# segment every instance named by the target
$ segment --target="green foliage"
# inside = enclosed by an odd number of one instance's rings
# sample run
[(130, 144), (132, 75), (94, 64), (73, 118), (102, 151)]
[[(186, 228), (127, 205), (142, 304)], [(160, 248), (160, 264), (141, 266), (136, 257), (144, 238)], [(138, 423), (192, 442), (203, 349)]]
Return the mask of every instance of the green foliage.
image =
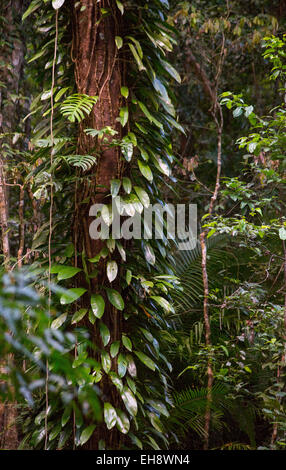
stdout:
[(61, 106), (61, 112), (63, 116), (68, 118), (69, 121), (73, 123), (77, 121), (79, 123), (84, 119), (85, 115), (89, 115), (91, 112), (93, 107), (96, 103), (99, 97), (94, 97), (83, 94), (73, 94), (64, 100)]
[[(27, 29), (27, 63), (21, 93), (5, 96), (5, 106), (18, 100), (26, 115), (24, 122), (2, 134), (5, 176), (9, 185), (16, 184), (9, 195), (11, 262), (16, 264), (23, 225), (25, 250), (22, 262), (33, 265), (34, 277), (12, 271), (0, 278), (0, 351), (2, 356), (15, 355), (0, 377), (6, 382), (1, 394), (22, 404), (23, 448), (42, 449), (47, 437), (49, 449), (75, 448), (87, 444), (99, 425), (106, 433), (121, 432), (123, 447), (161, 449), (170, 446), (200, 448), (205, 437), (204, 420), (207, 401), (206, 368), (211, 354), (214, 378), (211, 406), (211, 447), (223, 449), (283, 448), (285, 444), (285, 393), (284, 280), (283, 273), (285, 253), (285, 88), (285, 41), (279, 33), (271, 2), (232, 2), (231, 10), (219, 1), (174, 2), (174, 8), (169, 10), (168, 1), (115, 1), (123, 26), (114, 39), (123, 71), (119, 88), (121, 100), (117, 131), (108, 125), (99, 130), (92, 127), (91, 113), (103, 112), (96, 106), (101, 97), (76, 93), (69, 21), (71, 3), (63, 0), (46, 1), (33, 0), (23, 16)], [(143, 208), (165, 200), (182, 203), (198, 202), (202, 229), (208, 229), (207, 260), (212, 347), (205, 347), (203, 315), (203, 287), (200, 246), (189, 252), (179, 252), (165, 234), (163, 240), (102, 240), (102, 250), (90, 259), (83, 246), (78, 250), (77, 241), (84, 221), (77, 220), (78, 196), (89, 184), (99, 190), (93, 183), (103, 150), (118, 147), (124, 172), (110, 182), (109, 202), (120, 194), (126, 214), (142, 216)], [(224, 118), (221, 186), (212, 217), (207, 212), (215, 180), (217, 152), (217, 137), (208, 88), (209, 83), (220, 97)], [(111, 309), (113, 322), (123, 326), (119, 336), (114, 338), (105, 312)], [(79, 133), (95, 146), (85, 156), (78, 143)], [(190, 64), (189, 50), (205, 73), (198, 78)], [(111, 204), (100, 213), (109, 227), (112, 223)], [(19, 210), (19, 186), (25, 190), (23, 215)], [(88, 212), (93, 197), (88, 196), (79, 203)], [(54, 62), (55, 16), (58, 20), (56, 61)], [(176, 117), (174, 91), (178, 96), (181, 126)], [(271, 443), (271, 430), (274, 423), (279, 431), (276, 441)], [(107, 8), (101, 10), (100, 22), (105, 22), (111, 13)], [(108, 384), (110, 396), (101, 395), (100, 386)], [(257, 53), (263, 37), (263, 58)], [(97, 448), (105, 449), (105, 442), (101, 439)], [(270, 83), (264, 76), (270, 67)], [(258, 425), (264, 436), (256, 435)], [(96, 336), (90, 337), (83, 325)], [(94, 290), (93, 279), (99, 279)]]

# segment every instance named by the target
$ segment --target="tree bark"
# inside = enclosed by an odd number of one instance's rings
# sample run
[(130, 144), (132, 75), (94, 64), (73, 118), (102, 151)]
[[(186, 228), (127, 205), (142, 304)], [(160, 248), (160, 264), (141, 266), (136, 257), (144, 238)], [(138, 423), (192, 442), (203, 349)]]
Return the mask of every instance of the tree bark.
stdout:
[[(121, 36), (121, 15), (114, 1), (103, 0), (96, 2), (81, 0), (80, 7), (73, 9), (73, 54), (75, 65), (75, 76), (78, 93), (82, 93), (92, 96), (99, 96), (98, 101), (90, 115), (80, 125), (78, 139), (78, 154), (97, 155), (97, 165), (89, 171), (89, 177), (77, 187), (74, 223), (74, 241), (76, 253), (76, 264), (81, 264), (80, 258), (83, 251), (88, 258), (94, 257), (102, 249), (104, 242), (100, 240), (91, 240), (89, 233), (89, 226), (93, 219), (89, 217), (89, 210), (91, 205), (97, 203), (106, 204), (110, 202), (110, 181), (115, 178), (120, 178), (123, 170), (120, 158), (120, 148), (112, 147), (85, 134), (83, 129), (88, 128), (101, 129), (109, 125), (118, 132), (115, 138), (121, 138), (122, 131), (118, 120), (121, 103), (121, 96), (120, 89), (122, 81), (122, 72), (115, 41), (115, 35)], [(94, 434), (85, 447), (91, 449), (98, 449), (99, 440), (104, 440), (106, 448), (117, 449), (120, 444), (120, 437), (116, 429), (107, 432), (106, 427), (104, 424), (97, 426)], [(122, 326), (121, 312), (117, 311), (106, 299), (105, 311), (102, 320), (109, 329), (111, 336), (110, 344), (121, 338)], [(81, 306), (90, 307), (90, 293), (99, 293), (105, 297), (105, 293), (101, 287), (105, 285), (111, 287), (106, 275), (106, 260), (101, 260), (97, 266), (99, 272), (96, 279), (91, 279), (91, 285), (88, 294), (83, 298)], [(120, 400), (118, 393), (110, 383), (106, 374), (100, 382), (103, 398), (116, 406)], [(88, 325), (92, 339), (97, 348), (104, 349), (100, 338), (94, 326)], [(109, 16), (102, 18), (100, 9), (107, 8), (112, 12)], [(118, 280), (112, 282), (112, 288), (119, 289)], [(85, 283), (84, 277), (79, 277), (77, 286)], [(113, 359), (112, 369), (116, 371), (116, 359)], [(95, 267), (90, 264), (90, 271)]]
[[(21, 20), (24, 8), (24, 0), (18, 0), (8, 1), (1, 0), (0, 5), (0, 17), (5, 19), (2, 28), (2, 37), (5, 44), (1, 52), (1, 62), (6, 65), (1, 67), (0, 76), (0, 133), (8, 135), (0, 139), (11, 145), (13, 132), (16, 132), (19, 121), (19, 99), (11, 98), (11, 94), (17, 97), (20, 88), (25, 49), (25, 45), (21, 29)], [(5, 268), (9, 269), (10, 252), (9, 237), (8, 214), (8, 193), (6, 183), (6, 178), (5, 165), (6, 159), (3, 145), (0, 157), (0, 213), (1, 241)], [(0, 403), (0, 449), (16, 449), (18, 446), (18, 434), (15, 422), (17, 414), (16, 409), (16, 403)], [(0, 370), (4, 370), (7, 362), (1, 359), (0, 364)], [(10, 360), (14, 360), (11, 356)]]

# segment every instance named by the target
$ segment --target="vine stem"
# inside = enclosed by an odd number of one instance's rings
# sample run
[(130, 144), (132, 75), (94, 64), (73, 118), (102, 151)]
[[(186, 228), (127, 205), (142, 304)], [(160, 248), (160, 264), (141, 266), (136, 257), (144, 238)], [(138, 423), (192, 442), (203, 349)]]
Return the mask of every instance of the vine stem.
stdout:
[[(54, 53), (52, 69), (51, 99), (50, 131), (51, 143), (50, 166), (51, 166), (50, 179), (50, 199), (49, 222), (49, 228), (48, 251), (48, 262), (49, 260), (48, 279), (49, 290), (48, 293), (48, 298), (49, 318), (51, 314), (51, 276), (52, 254), (51, 246), (52, 236), (53, 208), (53, 178), (52, 174), (53, 156), (54, 137), (53, 128), (54, 106), (54, 94), (55, 78), (55, 74), (57, 55), (58, 33), (58, 8), (56, 11), (55, 25), (56, 29), (55, 38)], [(48, 419), (49, 397), (48, 393), (49, 371), (49, 364), (47, 358), (46, 363), (46, 372), (45, 395), (45, 402), (46, 407), (45, 411), (45, 442), (44, 449), (47, 450), (48, 440)]]
[[(210, 81), (203, 67), (197, 61), (191, 51), (188, 52), (188, 59), (194, 69), (196, 74), (201, 82), (206, 93), (209, 97), (211, 104), (210, 112), (213, 117), (217, 130), (217, 170), (215, 187), (210, 202), (208, 217), (212, 216), (215, 203), (218, 197), (220, 187), (222, 146), (223, 116), (221, 107), (218, 98), (218, 86), (226, 53), (225, 44), (225, 38), (223, 33), (221, 49), (218, 62), (214, 86)], [(212, 345), (211, 338), (211, 327), (209, 315), (209, 288), (207, 266), (207, 252), (206, 239), (208, 232), (208, 228), (205, 228), (200, 235), (200, 242), (202, 258), (201, 267), (202, 265), (202, 272), (204, 292), (203, 311), (206, 345), (208, 349), (207, 378), (207, 401), (205, 414), (204, 433), (204, 450), (207, 450), (209, 446), (209, 440), (211, 416), (212, 391), (213, 383), (212, 353), (211, 349)]]
[[(283, 324), (284, 328), (283, 329), (284, 351), (282, 355), (281, 362), (281, 368), (284, 368), (286, 364), (286, 247), (285, 240), (282, 240), (282, 242), (284, 257), (282, 265), (280, 270), (279, 273), (283, 270), (284, 274), (284, 283), (282, 288), (284, 291), (284, 307)], [(278, 435), (278, 430), (279, 430), (277, 421), (273, 422), (273, 427), (271, 439), (271, 445), (274, 445)], [(281, 370), (280, 372), (280, 368), (278, 365), (277, 372), (277, 382), (281, 381), (280, 376)], [(282, 399), (279, 399), (279, 404), (281, 400)]]

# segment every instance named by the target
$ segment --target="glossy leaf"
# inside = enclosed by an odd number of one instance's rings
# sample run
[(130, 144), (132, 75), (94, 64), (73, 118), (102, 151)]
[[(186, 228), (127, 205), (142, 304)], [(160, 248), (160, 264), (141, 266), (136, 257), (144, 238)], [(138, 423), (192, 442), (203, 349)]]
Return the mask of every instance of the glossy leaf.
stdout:
[(117, 261), (108, 261), (107, 266), (107, 276), (110, 282), (112, 282), (116, 279), (118, 272), (118, 266), (116, 262)]
[(101, 360), (102, 366), (104, 371), (108, 374), (111, 368), (111, 359), (109, 355), (106, 351), (103, 351), (101, 354)]
[(134, 395), (131, 390), (127, 387), (125, 386), (122, 391), (121, 396), (127, 410), (132, 416), (136, 416), (138, 408), (137, 405), (137, 401)]
[(60, 299), (60, 303), (63, 305), (69, 304), (75, 301), (83, 295), (87, 290), (84, 288), (72, 288), (62, 295)]
[(105, 307), (105, 302), (103, 298), (100, 294), (92, 294), (91, 297), (91, 306), (93, 313), (95, 316), (95, 317), (100, 319), (103, 315)]
[(156, 366), (153, 360), (147, 356), (147, 355), (142, 352), (138, 351), (134, 351), (137, 356), (144, 365), (145, 365), (153, 371), (155, 371), (156, 367)]
[(106, 288), (108, 299), (113, 306), (117, 309), (119, 310), (123, 310), (124, 308), (124, 302), (119, 292), (114, 289)]
[(149, 166), (145, 163), (140, 160), (138, 160), (138, 163), (139, 169), (142, 174), (148, 181), (152, 182), (153, 180), (153, 174)]
[(106, 402), (104, 404), (104, 420), (106, 424), (108, 430), (112, 429), (116, 424), (117, 420), (117, 416), (116, 411), (112, 405), (110, 403)]
[(54, 9), (58, 9), (62, 7), (65, 1), (66, 0), (52, 0), (52, 5)]
[(85, 428), (81, 434), (80, 439), (80, 445), (83, 445), (89, 440), (93, 433), (96, 427), (96, 425), (91, 425), (86, 428)]
[(110, 332), (108, 328), (105, 324), (101, 322), (99, 326), (100, 334), (101, 337), (103, 342), (104, 347), (107, 346), (110, 340)]
[(117, 414), (117, 418), (116, 425), (118, 429), (121, 433), (126, 434), (128, 433), (130, 428), (130, 424), (129, 420), (127, 416), (122, 410), (118, 409), (116, 410)]

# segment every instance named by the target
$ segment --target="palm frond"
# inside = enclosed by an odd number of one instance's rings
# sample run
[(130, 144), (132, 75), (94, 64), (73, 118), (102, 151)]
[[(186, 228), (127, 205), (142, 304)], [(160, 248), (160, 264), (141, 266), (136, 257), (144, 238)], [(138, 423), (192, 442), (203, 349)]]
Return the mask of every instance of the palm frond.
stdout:
[(93, 166), (94, 166), (97, 160), (97, 156), (87, 155), (68, 155), (61, 157), (66, 161), (67, 161), (69, 165), (80, 168), (84, 171), (90, 170), (89, 169)]
[(89, 115), (94, 105), (97, 102), (98, 98), (97, 96), (89, 96), (85, 94), (73, 94), (66, 99), (61, 106), (61, 112), (64, 116), (68, 118), (70, 122), (76, 122), (76, 121), (80, 122), (88, 115)]

